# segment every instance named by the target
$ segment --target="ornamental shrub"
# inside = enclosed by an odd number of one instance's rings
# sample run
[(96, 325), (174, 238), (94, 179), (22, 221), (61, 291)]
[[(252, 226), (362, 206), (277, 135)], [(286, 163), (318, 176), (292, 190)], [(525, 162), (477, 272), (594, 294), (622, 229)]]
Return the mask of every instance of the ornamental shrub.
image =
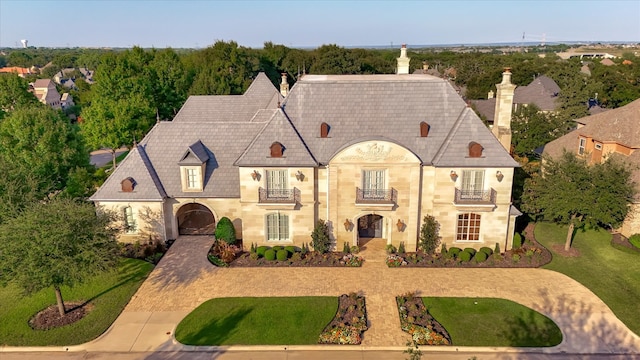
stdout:
[(288, 251), (290, 255), (292, 255), (297, 252), (298, 252), (298, 248), (294, 246), (286, 246), (285, 245), (284, 250)]
[(484, 262), (488, 259), (488, 255), (484, 252), (480, 252), (477, 252), (473, 258), (476, 263), (480, 263)]
[(276, 251), (276, 252), (284, 249), (284, 246), (279, 246), (280, 245), (276, 246), (273, 246), (272, 249)]
[(419, 241), (419, 248), (424, 252), (429, 254), (433, 254), (437, 248), (440, 242), (441, 238), (439, 235), (440, 225), (432, 215), (426, 215), (423, 219), (423, 224), (421, 228), (420, 236)]
[(289, 255), (289, 253), (287, 250), (281, 249), (283, 250), (278, 250), (276, 253), (276, 257), (278, 261), (286, 261)]
[(218, 222), (216, 226), (215, 235), (216, 239), (224, 241), (230, 245), (236, 243), (236, 235), (234, 226), (231, 220), (227, 217), (222, 217)]
[(259, 246), (256, 248), (256, 252), (260, 257), (264, 257), (265, 256), (265, 252), (271, 248), (268, 246)]
[(629, 242), (635, 247), (639, 249), (640, 249), (640, 234), (634, 234), (629, 238)]
[(513, 248), (516, 249), (520, 248), (522, 244), (522, 238), (520, 234), (516, 232), (513, 237)]
[(385, 248), (387, 254), (395, 254), (397, 251), (397, 249), (391, 244), (387, 244)]
[(442, 243), (441, 249), (440, 253), (443, 255), (447, 255), (447, 247), (445, 243)]
[(312, 241), (312, 246), (314, 250), (320, 253), (325, 253), (329, 251), (331, 246), (331, 241), (328, 227), (324, 220), (318, 220), (318, 221), (311, 235)]
[(302, 260), (302, 257), (301, 252), (296, 252), (291, 255), (291, 260), (294, 261), (298, 261)]
[(497, 241), (496, 243), (494, 251), (494, 253), (499, 254), (501, 254), (500, 245)]
[(521, 257), (519, 254), (513, 254), (512, 256), (512, 260), (514, 263), (518, 263), (520, 261)]
[(458, 259), (463, 262), (468, 262), (471, 260), (472, 256), (473, 255), (469, 252), (465, 251), (461, 251), (458, 255)]
[(472, 257), (478, 252), (473, 248), (466, 248), (465, 247), (464, 252), (466, 252), (470, 253)]
[(479, 251), (484, 253), (488, 256), (491, 256), (493, 254), (493, 250), (491, 248), (487, 247), (481, 247)]
[(405, 252), (405, 246), (403, 241), (401, 241), (398, 248), (398, 254), (405, 254), (406, 250)]
[(276, 251), (273, 249), (269, 249), (265, 251), (264, 258), (269, 261), (274, 261), (276, 258)]
[(463, 252), (461, 251), (463, 250), (457, 247), (451, 247), (448, 251), (447, 253), (449, 257), (454, 258), (458, 257), (459, 253)]
[(358, 254), (360, 250), (358, 246), (354, 245), (355, 246), (351, 246), (350, 251), (350, 253), (354, 254)]
[(301, 249), (301, 255), (305, 255), (309, 252), (309, 248), (307, 243), (303, 243)]
[(343, 251), (342, 252), (346, 254), (350, 253), (350, 247), (348, 242), (344, 242), (343, 249)]

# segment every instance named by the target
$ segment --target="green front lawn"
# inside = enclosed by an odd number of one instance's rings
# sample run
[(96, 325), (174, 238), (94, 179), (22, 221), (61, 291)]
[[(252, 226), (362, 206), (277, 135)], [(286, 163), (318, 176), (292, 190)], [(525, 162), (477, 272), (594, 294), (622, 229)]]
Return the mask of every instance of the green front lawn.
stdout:
[(317, 344), (319, 336), (327, 324), (333, 319), (338, 307), (338, 299), (334, 297), (269, 297), (267, 298), (217, 298), (205, 302), (188, 315), (177, 327), (175, 334), (176, 339), (183, 344), (194, 345), (302, 345)]
[(560, 330), (554, 322), (545, 316), (527, 307), (505, 299), (486, 298), (423, 297), (423, 302), (431, 315), (449, 332), (453, 345), (462, 346), (506, 346), (533, 347), (554, 346), (562, 342), (562, 335)]
[(123, 259), (117, 271), (98, 276), (83, 284), (79, 284), (72, 288), (62, 288), (62, 295), (65, 301), (84, 301), (91, 300), (94, 309), (83, 319), (73, 324), (58, 328), (44, 331), (40, 330), (33, 330), (28, 323), (31, 317), (41, 310), (56, 303), (53, 287), (28, 296), (23, 296), (17, 287), (10, 285), (4, 288), (0, 287), (0, 345), (17, 346), (73, 345), (83, 343), (94, 339), (107, 330), (124, 308), (140, 285), (153, 268), (152, 264), (144, 261), (129, 259)]
[(635, 334), (640, 334), (640, 313), (638, 303), (640, 296), (640, 254), (618, 250), (610, 245), (611, 236), (606, 230), (577, 230), (572, 247), (580, 252), (580, 257), (565, 257), (556, 253), (553, 249), (554, 245), (564, 246), (568, 227), (546, 222), (538, 222), (535, 228), (535, 236), (537, 241), (549, 249), (553, 255), (553, 261), (543, 267), (560, 272), (576, 280), (591, 290), (607, 304), (619, 319), (625, 323)]

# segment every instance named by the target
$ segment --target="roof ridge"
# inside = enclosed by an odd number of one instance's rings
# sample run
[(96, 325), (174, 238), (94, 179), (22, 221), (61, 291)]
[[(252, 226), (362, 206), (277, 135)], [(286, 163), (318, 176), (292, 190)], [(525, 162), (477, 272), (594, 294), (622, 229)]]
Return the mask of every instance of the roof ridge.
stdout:
[[(235, 166), (239, 166), (238, 163), (247, 153), (252, 147), (271, 122), (275, 116), (275, 112), (269, 120), (264, 125), (260, 130), (254, 137), (239, 157), (234, 161), (233, 165)], [(251, 123), (254, 124), (258, 124), (256, 123)]]
[(146, 153), (145, 146), (139, 144), (136, 148), (142, 161), (159, 193), (162, 198), (166, 198), (167, 196), (166, 192), (158, 176), (156, 171)]
[(463, 121), (465, 112), (468, 111), (473, 111), (468, 107), (464, 107), (459, 114), (454, 124), (445, 138), (441, 146), (436, 153), (436, 154), (432, 159), (431, 164), (434, 164), (438, 162), (446, 151), (451, 142), (461, 125)]
[(298, 138), (300, 140), (304, 147), (307, 151), (309, 155), (317, 165), (319, 163), (311, 151), (301, 135), (289, 117), (286, 113), (283, 108), (279, 108), (280, 111), (283, 115), (291, 127), (294, 131)]

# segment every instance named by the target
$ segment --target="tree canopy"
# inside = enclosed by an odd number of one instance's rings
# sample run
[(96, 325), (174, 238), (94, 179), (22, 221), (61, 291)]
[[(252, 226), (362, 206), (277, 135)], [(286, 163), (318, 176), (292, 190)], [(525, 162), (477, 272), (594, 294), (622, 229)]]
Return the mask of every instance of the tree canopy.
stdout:
[(16, 74), (4, 74), (0, 76), (0, 120), (13, 110), (24, 107), (40, 105), (35, 96), (28, 91), (29, 84), (25, 79), (21, 78)]
[(631, 172), (625, 165), (611, 159), (589, 166), (586, 160), (566, 151), (559, 159), (546, 158), (540, 173), (526, 180), (523, 198), (523, 209), (534, 216), (559, 223), (568, 224), (569, 228), (565, 245), (565, 250), (570, 249), (574, 228), (584, 226), (593, 227), (602, 225), (614, 228), (620, 225), (628, 213), (630, 204), (637, 191), (631, 177)]
[(96, 214), (93, 204), (77, 202), (69, 199), (55, 198), (45, 203), (34, 203), (27, 207), (19, 216), (9, 219), (0, 225), (0, 284), (13, 283), (28, 293), (48, 288), (54, 288), (60, 315), (64, 315), (65, 309), (61, 291), (61, 286), (72, 286), (83, 281), (88, 277), (113, 268), (117, 261), (117, 244), (115, 238), (117, 230), (113, 225), (114, 216), (105, 212)]

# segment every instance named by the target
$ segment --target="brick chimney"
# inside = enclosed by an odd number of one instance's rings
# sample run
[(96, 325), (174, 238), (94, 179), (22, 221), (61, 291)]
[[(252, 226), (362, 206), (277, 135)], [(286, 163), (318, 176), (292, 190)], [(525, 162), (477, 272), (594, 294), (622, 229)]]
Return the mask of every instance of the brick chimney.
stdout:
[(409, 68), (410, 58), (407, 57), (407, 53), (406, 44), (402, 44), (400, 57), (398, 58), (397, 59), (397, 74), (409, 74)]
[(511, 69), (506, 67), (503, 73), (502, 82), (496, 85), (497, 90), (496, 95), (496, 101), (494, 117), (494, 124), (492, 130), (492, 132), (509, 153), (511, 149), (511, 139), (512, 135), (510, 126), (513, 106), (514, 93), (516, 86), (511, 83)]
[(288, 95), (289, 89), (289, 85), (287, 79), (287, 74), (288, 73), (284, 72), (282, 74), (281, 72), (282, 79), (280, 85), (280, 92), (283, 97), (285, 97)]

